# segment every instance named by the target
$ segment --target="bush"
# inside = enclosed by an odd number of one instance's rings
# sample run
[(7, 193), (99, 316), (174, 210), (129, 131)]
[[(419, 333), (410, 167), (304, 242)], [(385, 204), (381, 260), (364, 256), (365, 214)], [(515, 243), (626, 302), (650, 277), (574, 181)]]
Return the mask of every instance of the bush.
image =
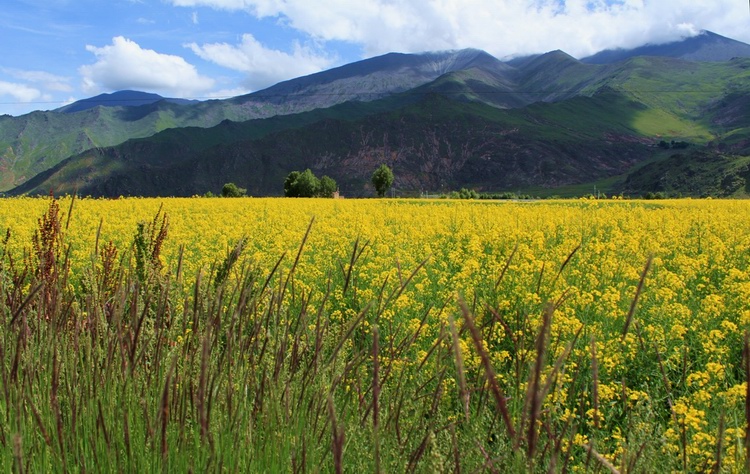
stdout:
[(246, 195), (247, 190), (243, 188), (239, 188), (238, 186), (233, 183), (226, 183), (222, 188), (221, 193), (222, 197), (242, 197)]

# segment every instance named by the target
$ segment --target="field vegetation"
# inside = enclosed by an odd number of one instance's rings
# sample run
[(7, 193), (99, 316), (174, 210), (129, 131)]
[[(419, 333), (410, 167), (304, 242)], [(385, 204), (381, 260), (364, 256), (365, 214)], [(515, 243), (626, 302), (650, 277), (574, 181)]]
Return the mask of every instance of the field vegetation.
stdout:
[(0, 470), (7, 472), (364, 472), (746, 472), (748, 465), (748, 329), (750, 325), (750, 229), (748, 202), (708, 200), (503, 202), (460, 200), (194, 199), (14, 199), (0, 199)]

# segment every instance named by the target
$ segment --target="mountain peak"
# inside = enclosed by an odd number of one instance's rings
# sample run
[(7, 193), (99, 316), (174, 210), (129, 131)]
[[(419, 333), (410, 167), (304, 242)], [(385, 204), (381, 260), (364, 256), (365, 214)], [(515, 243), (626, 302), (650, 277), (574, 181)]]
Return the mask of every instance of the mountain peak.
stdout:
[(727, 61), (736, 57), (750, 57), (750, 45), (745, 43), (722, 36), (707, 30), (703, 30), (699, 34), (676, 41), (660, 44), (648, 44), (632, 49), (613, 49), (605, 50), (581, 60), (582, 62), (590, 64), (609, 64), (637, 56), (656, 56), (669, 57), (691, 61), (708, 62), (716, 62)]
[(188, 103), (193, 101), (182, 99), (171, 99), (165, 98), (157, 94), (132, 90), (123, 90), (110, 93), (105, 93), (89, 98), (80, 100), (55, 110), (56, 112), (65, 113), (74, 113), (90, 109), (98, 106), (111, 107), (133, 107), (152, 104), (164, 100), (176, 103)]

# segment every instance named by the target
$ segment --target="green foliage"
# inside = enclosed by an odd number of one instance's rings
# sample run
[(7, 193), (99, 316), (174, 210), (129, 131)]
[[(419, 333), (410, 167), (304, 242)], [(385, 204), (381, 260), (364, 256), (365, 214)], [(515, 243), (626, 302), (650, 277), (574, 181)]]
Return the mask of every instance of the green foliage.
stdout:
[(738, 156), (714, 152), (693, 150), (685, 153), (679, 153), (641, 167), (628, 175), (622, 186), (622, 191), (628, 194), (642, 195), (646, 198), (658, 199), (668, 197), (688, 196), (697, 197), (713, 196), (720, 197), (743, 197), (750, 194), (750, 190), (747, 183), (750, 176), (750, 156)]
[(321, 179), (320, 177), (319, 188), (317, 194), (318, 196), (323, 197), (331, 198), (337, 190), (337, 184), (335, 180), (325, 174)]
[(394, 180), (394, 175), (392, 170), (385, 164), (381, 164), (372, 175), (371, 180), (376, 192), (379, 197), (384, 197), (386, 193), (392, 185)]
[(287, 197), (325, 197), (329, 198), (333, 196), (337, 189), (337, 185), (335, 181), (327, 175), (319, 180), (309, 168), (302, 172), (296, 171), (292, 171), (287, 177), (284, 182), (284, 195)]
[[(651, 313), (654, 298), (642, 298), (643, 307), (627, 332), (641, 290), (655, 294), (660, 288), (643, 286), (651, 261), (644, 267), (634, 298), (618, 300), (612, 309), (586, 312), (588, 325), (563, 312), (562, 282), (587, 286), (587, 277), (565, 269), (583, 257), (574, 250), (552, 276), (542, 263), (538, 278), (520, 282), (518, 266), (540, 263), (511, 249), (498, 262), (501, 273), (477, 280), (471, 306), (443, 288), (423, 289), (426, 262), (408, 271), (396, 262), (398, 278), (366, 279), (370, 248), (356, 240), (349, 254), (317, 272), (319, 280), (300, 279), (310, 226), (296, 255), (267, 269), (239, 260), (247, 242), (243, 237), (206, 279), (203, 272), (185, 283), (178, 272), (164, 272), (159, 282), (138, 277), (138, 267), (153, 267), (166, 234), (166, 216), (159, 212), (151, 222), (138, 225), (134, 260), (111, 272), (117, 253), (112, 244), (91, 253), (92, 289), (108, 288), (77, 297), (65, 292), (74, 275), (58, 258), (47, 259), (59, 277), (47, 280), (6, 253), (10, 234), (0, 243), (0, 323), (3, 423), (0, 427), (0, 468), (4, 472), (462, 472), (554, 472), (558, 469), (626, 472), (703, 471), (708, 464), (742, 466), (749, 453), (711, 440), (699, 445), (697, 433), (714, 433), (744, 436), (744, 384), (750, 370), (742, 361), (748, 345), (726, 316), (736, 310), (728, 306), (698, 330), (687, 330), (652, 342), (652, 326), (642, 326), (636, 318)], [(673, 400), (683, 408), (690, 393), (707, 393), (694, 387), (684, 372), (699, 364), (700, 333), (721, 335), (727, 342), (714, 348), (736, 347), (719, 366), (720, 384), (739, 389), (700, 415), (700, 432), (678, 417)], [(57, 256), (60, 249), (69, 248), (55, 201), (40, 222), (36, 248)], [(602, 339), (624, 327), (622, 319), (610, 315), (629, 309), (616, 357), (601, 354)], [(683, 354), (686, 370), (662, 364), (663, 354)], [(625, 287), (629, 296), (636, 281), (616, 274), (610, 284)], [(412, 313), (399, 302), (426, 297), (427, 304)], [(722, 287), (696, 272), (713, 293)], [(705, 305), (704, 296), (691, 293), (697, 308)], [(685, 468), (688, 450), (692, 448), (692, 469)], [(40, 288), (54, 286), (52, 301)], [(667, 439), (682, 452), (665, 450)], [(746, 262), (739, 253), (728, 266)], [(462, 251), (437, 244), (448, 254)]]
[(242, 197), (246, 195), (247, 190), (243, 188), (239, 188), (236, 184), (230, 182), (225, 184), (222, 188), (221, 193), (222, 197)]
[(460, 188), (462, 189), (458, 191), (454, 191), (450, 193), (449, 197), (453, 199), (480, 199), (480, 194), (476, 190), (464, 188)]
[(296, 186), (296, 182), (300, 174), (300, 171), (291, 171), (284, 181), (284, 195), (287, 197), (300, 197)]

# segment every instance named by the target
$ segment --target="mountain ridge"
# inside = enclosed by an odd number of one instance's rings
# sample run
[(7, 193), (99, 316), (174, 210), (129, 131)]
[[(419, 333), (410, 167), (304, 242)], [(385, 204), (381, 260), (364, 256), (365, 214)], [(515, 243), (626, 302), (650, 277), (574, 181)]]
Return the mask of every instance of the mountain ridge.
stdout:
[[(471, 112), (456, 112), (465, 117), (476, 113), (485, 118), (492, 115), (491, 109), (509, 111), (502, 120), (532, 122), (541, 127), (536, 131), (525, 129), (523, 133), (562, 138), (568, 133), (583, 140), (584, 133), (574, 120), (598, 130), (600, 124), (591, 122), (585, 115), (597, 115), (611, 128), (601, 132), (603, 146), (617, 140), (653, 144), (665, 137), (707, 143), (713, 139), (734, 150), (743, 150), (748, 124), (741, 116), (747, 107), (748, 60), (705, 63), (665, 57), (638, 56), (606, 64), (587, 64), (559, 50), (504, 62), (480, 50), (465, 50), (416, 54), (391, 53), (278, 84), (262, 91), (221, 101), (214, 100), (184, 105), (142, 94), (147, 103), (129, 106), (95, 107), (73, 113), (31, 113), (19, 120), (0, 116), (0, 191), (12, 188), (64, 160), (70, 164), (91, 150), (100, 150), (132, 140), (142, 144), (163, 140), (163, 132), (189, 126), (212, 147), (233, 147), (237, 139), (264, 140), (267, 134), (284, 134), (291, 130), (314, 130), (316, 122), (335, 123), (354, 122), (377, 129), (366, 116), (381, 116), (425, 104), (424, 97), (444, 97), (457, 104), (483, 103), (492, 109), (471, 108)], [(223, 132), (227, 120), (238, 122), (252, 121), (255, 132), (244, 131), (236, 137)], [(618, 98), (610, 113), (602, 113), (608, 104), (577, 99), (615, 93)], [(615, 114), (619, 109), (632, 121), (625, 128)], [(269, 160), (280, 159), (266, 142), (262, 143)], [(403, 150), (417, 146), (412, 138), (402, 140)], [(128, 146), (129, 153), (150, 149), (147, 145)], [(550, 115), (552, 110), (566, 114), (567, 122)], [(552, 186), (554, 181), (527, 182), (529, 185)], [(195, 155), (204, 145), (196, 144), (186, 154)], [(586, 145), (574, 145), (587, 153), (597, 155)], [(20, 186), (13, 192), (33, 192), (29, 186)], [(557, 123), (557, 132), (544, 127), (551, 122)], [(540, 154), (552, 157), (552, 148), (547, 148)], [(561, 103), (560, 107), (543, 107), (544, 103)], [(439, 178), (460, 186), (459, 180)], [(181, 145), (189, 140), (172, 145), (176, 151)], [(450, 147), (466, 145), (451, 142)], [(704, 85), (715, 84), (714, 91)], [(466, 185), (473, 183), (467, 176)]]

